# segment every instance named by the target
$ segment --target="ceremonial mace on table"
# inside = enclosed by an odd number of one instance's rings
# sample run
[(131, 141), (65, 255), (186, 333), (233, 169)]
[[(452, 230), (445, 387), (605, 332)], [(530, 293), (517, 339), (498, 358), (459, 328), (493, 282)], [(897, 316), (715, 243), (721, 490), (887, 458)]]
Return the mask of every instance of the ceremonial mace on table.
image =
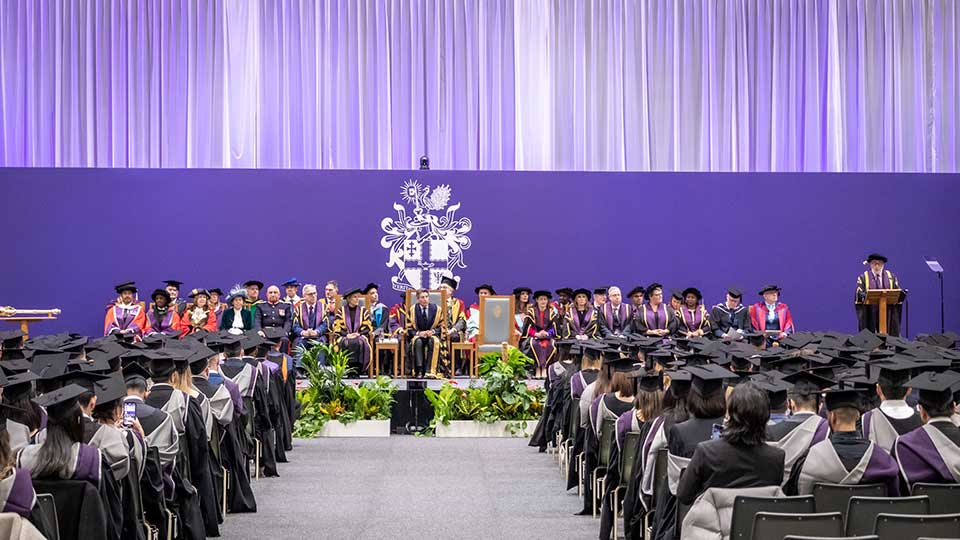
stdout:
[(29, 335), (29, 323), (47, 320), (55, 320), (61, 312), (59, 308), (49, 309), (19, 309), (8, 306), (0, 306), (0, 321), (19, 322), (21, 331), (24, 333), (24, 339), (28, 339)]

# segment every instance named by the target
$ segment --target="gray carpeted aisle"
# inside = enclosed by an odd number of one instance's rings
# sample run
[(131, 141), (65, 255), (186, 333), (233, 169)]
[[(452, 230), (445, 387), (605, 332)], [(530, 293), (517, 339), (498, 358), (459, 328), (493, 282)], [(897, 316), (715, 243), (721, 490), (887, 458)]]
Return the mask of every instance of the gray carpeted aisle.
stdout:
[(581, 507), (575, 491), (563, 492), (563, 480), (554, 457), (539, 453), (522, 439), (446, 439), (393, 436), (389, 438), (296, 440), (290, 463), (280, 464), (280, 478), (253, 480), (259, 513), (228, 515), (221, 532), (224, 539), (299, 538), (385, 538), (390, 540), (432, 538), (596, 539), (599, 520), (571, 515)]

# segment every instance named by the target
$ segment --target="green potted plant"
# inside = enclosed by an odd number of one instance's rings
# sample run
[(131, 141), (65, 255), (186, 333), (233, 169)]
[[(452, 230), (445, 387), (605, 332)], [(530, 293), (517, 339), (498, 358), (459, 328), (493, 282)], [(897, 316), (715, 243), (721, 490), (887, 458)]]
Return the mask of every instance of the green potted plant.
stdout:
[[(344, 381), (355, 371), (348, 366), (349, 355), (326, 344), (319, 344), (309, 349), (301, 347), (297, 350), (302, 356), (302, 366), (306, 372), (309, 385), (296, 393), (301, 407), (301, 414), (294, 426), (294, 436), (299, 438), (349, 436), (389, 436), (390, 431), (389, 420), (397, 388), (388, 377), (383, 376), (354, 386)], [(327, 366), (321, 366), (318, 359), (322, 353), (327, 360)]]
[(434, 408), (434, 416), (430, 428), (435, 435), (442, 437), (500, 437), (525, 436), (529, 422), (537, 419), (542, 411), (545, 393), (541, 387), (528, 386), (525, 380), (528, 366), (534, 361), (512, 346), (501, 353), (490, 353), (480, 357), (479, 370), (482, 385), (460, 388), (453, 382), (445, 382), (438, 391), (426, 389), (424, 393)]

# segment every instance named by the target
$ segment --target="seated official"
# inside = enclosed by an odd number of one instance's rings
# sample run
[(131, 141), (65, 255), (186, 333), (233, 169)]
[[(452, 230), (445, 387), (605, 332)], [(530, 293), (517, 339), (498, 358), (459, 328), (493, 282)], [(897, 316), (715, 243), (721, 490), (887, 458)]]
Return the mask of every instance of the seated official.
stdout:
[[(309, 349), (317, 345), (325, 342), (328, 331), (327, 320), (323, 306), (318, 300), (318, 291), (315, 284), (305, 284), (303, 288), (303, 299), (294, 310), (293, 333), (296, 337), (295, 347), (299, 349), (301, 347)], [(299, 357), (297, 361), (299, 366)]]
[(862, 392), (842, 384), (825, 390), (825, 404), (831, 432), (828, 439), (813, 445), (795, 464), (785, 488), (787, 494), (807, 495), (812, 493), (816, 483), (857, 485), (862, 484), (882, 484), (886, 486), (887, 496), (899, 496), (899, 469), (895, 460), (884, 450), (874, 443), (863, 438), (857, 428), (862, 400)]
[(251, 311), (245, 307), (245, 297), (243, 291), (234, 291), (229, 298), (230, 307), (225, 310), (221, 318), (220, 326), (220, 330), (225, 330), (235, 335), (240, 335), (245, 332), (253, 329), (253, 316)]
[(745, 332), (753, 331), (748, 308), (741, 303), (742, 293), (740, 289), (733, 287), (727, 289), (725, 302), (715, 305), (711, 311), (711, 318), (714, 336), (726, 340), (742, 340)]
[(668, 337), (676, 332), (678, 325), (676, 318), (676, 311), (663, 303), (663, 287), (658, 283), (652, 283), (645, 292), (649, 303), (643, 305), (639, 310), (634, 311), (631, 323), (631, 332), (635, 334), (658, 337)]
[(678, 334), (685, 337), (697, 337), (708, 336), (711, 334), (712, 322), (709, 314), (702, 302), (702, 294), (698, 288), (690, 287), (683, 291), (684, 301), (683, 305), (677, 310)]
[(446, 292), (447, 300), (447, 337), (453, 342), (461, 342), (465, 340), (466, 324), (466, 310), (463, 301), (454, 297), (458, 283), (456, 280), (450, 277), (442, 277), (439, 289)]
[(629, 322), (632, 312), (630, 306), (622, 301), (622, 294), (620, 288), (615, 286), (610, 286), (607, 291), (608, 302), (599, 306), (597, 312), (598, 326), (601, 336), (605, 338), (613, 336), (619, 336), (624, 334)]
[(727, 418), (720, 438), (699, 443), (677, 486), (677, 500), (683, 504), (690, 505), (706, 490), (712, 488), (745, 488), (765, 486), (778, 486), (782, 483), (784, 455), (783, 451), (766, 444), (766, 427), (769, 416), (769, 404), (766, 394), (750, 381), (736, 386), (730, 394), (727, 403)]
[(432, 377), (438, 377), (438, 365), (442, 344), (440, 339), (442, 314), (439, 307), (435, 304), (430, 303), (430, 292), (426, 289), (422, 289), (417, 292), (417, 302), (408, 318), (407, 336), (410, 354), (407, 356), (413, 358), (413, 373), (415, 377), (424, 377), (428, 374)]
[[(265, 328), (278, 328), (283, 330), (285, 336), (289, 336), (292, 330), (293, 308), (291, 305), (280, 301), (280, 289), (275, 285), (271, 285), (267, 290), (267, 301), (256, 305), (253, 320), (254, 327), (263, 337)], [(286, 337), (283, 346), (286, 350)]]
[[(519, 340), (522, 336), (521, 332), (526, 314), (530, 306), (530, 296), (533, 291), (527, 287), (516, 287), (512, 293), (515, 298), (514, 325), (514, 335)], [(521, 347), (522, 352), (529, 354), (529, 350), (525, 350)]]
[(361, 289), (353, 289), (345, 294), (346, 304), (337, 311), (333, 326), (334, 345), (341, 350), (346, 350), (350, 356), (350, 362), (358, 367), (360, 373), (366, 373), (371, 359), (371, 346), (372, 326), (369, 313), (365, 307), (359, 305)]
[(118, 298), (107, 307), (104, 324), (104, 336), (116, 334), (128, 336), (132, 339), (140, 339), (147, 324), (144, 304), (136, 299), (137, 289), (133, 281), (115, 286)]
[(186, 303), (183, 299), (179, 297), (180, 288), (183, 284), (183, 282), (176, 280), (165, 280), (164, 282), (166, 286), (164, 290), (166, 291), (169, 296), (169, 300), (168, 304), (172, 310), (177, 313), (178, 318), (182, 317), (183, 314), (186, 307)]
[(209, 332), (213, 332), (217, 331), (217, 316), (209, 304), (210, 298), (210, 294), (204, 289), (193, 289), (189, 295), (192, 302), (187, 305), (181, 318), (181, 325), (183, 335), (193, 334), (202, 330)]
[(389, 308), (384, 304), (380, 302), (379, 295), (379, 285), (374, 283), (369, 283), (362, 291), (363, 294), (368, 296), (370, 300), (370, 304), (367, 308), (371, 321), (373, 331), (371, 338), (374, 342), (388, 336), (389, 332)]
[(946, 371), (942, 373), (926, 372), (921, 374), (909, 381), (908, 385), (919, 391), (918, 401), (923, 425), (897, 439), (894, 453), (908, 486), (912, 486), (917, 483), (937, 483), (956, 484), (960, 478), (960, 428), (952, 422), (951, 417), (956, 412), (953, 391), (960, 388), (960, 374), (953, 371)]
[(574, 290), (573, 303), (566, 318), (567, 324), (569, 325), (570, 333), (567, 337), (579, 340), (585, 340), (594, 339), (597, 335), (597, 329), (596, 310), (589, 304), (590, 291), (584, 288)]
[(556, 330), (554, 325), (556, 317), (556, 311), (549, 304), (552, 295), (549, 291), (541, 290), (534, 294), (535, 304), (529, 308), (521, 333), (535, 361), (536, 377), (544, 377), (546, 367), (552, 360), (556, 352), (555, 342)]
[(215, 329), (219, 329), (222, 315), (227, 306), (226, 304), (221, 302), (221, 297), (223, 297), (223, 291), (219, 288), (212, 288), (207, 289), (209, 296), (209, 307), (214, 313), (216, 322), (215, 325)]
[(297, 306), (302, 300), (298, 293), (298, 290), (300, 286), (299, 280), (292, 278), (282, 283), (284, 288), (285, 294), (281, 301), (290, 305), (291, 307), (296, 308)]
[(168, 291), (161, 289), (156, 289), (151, 296), (153, 302), (147, 311), (146, 316), (147, 325), (143, 333), (144, 337), (156, 334), (161, 334), (170, 337), (179, 336), (181, 333), (181, 323), (180, 316), (177, 311), (176, 306), (171, 305), (171, 296)]
[[(638, 285), (630, 290), (627, 295), (630, 300), (630, 313), (632, 318), (633, 313), (642, 308), (645, 300), (645, 287)], [(623, 333), (629, 333), (628, 331)]]
[(795, 332), (793, 320), (787, 305), (779, 302), (781, 289), (775, 285), (768, 285), (759, 291), (759, 295), (763, 297), (763, 301), (752, 305), (749, 310), (751, 322), (756, 331), (764, 333), (767, 337), (766, 343), (768, 347), (775, 342)]

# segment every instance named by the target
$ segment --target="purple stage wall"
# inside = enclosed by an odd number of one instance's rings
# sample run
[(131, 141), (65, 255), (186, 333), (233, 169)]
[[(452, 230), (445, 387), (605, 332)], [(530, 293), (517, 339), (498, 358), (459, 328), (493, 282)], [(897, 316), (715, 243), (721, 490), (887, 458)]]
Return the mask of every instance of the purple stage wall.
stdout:
[[(864, 270), (861, 260), (870, 251), (885, 253), (910, 294), (910, 334), (939, 330), (939, 303), (937, 277), (924, 266), (923, 255), (937, 256), (946, 268), (947, 327), (957, 329), (960, 295), (953, 278), (960, 269), (960, 176), (919, 174), (764, 174), (381, 171), (53, 169), (0, 169), (0, 196), (5, 212), (4, 280), (0, 281), (0, 305), (28, 308), (63, 308), (60, 320), (35, 326), (37, 334), (71, 330), (93, 335), (101, 333), (104, 308), (113, 297), (112, 285), (135, 279), (143, 300), (163, 279), (177, 278), (191, 287), (229, 287), (252, 277), (274, 284), (292, 276), (319, 284), (332, 277), (346, 287), (378, 281), (387, 304), (397, 299), (388, 289), (399, 267), (387, 267), (391, 251), (381, 245), (383, 219), (398, 217), (393, 205), (404, 205), (407, 216), (414, 216), (414, 204), (402, 200), (402, 185), (413, 178), (436, 194), (438, 184), (450, 185), (450, 200), (420, 200), (435, 219), (434, 230), (444, 231), (447, 210), (459, 202), (452, 219), (470, 219), (469, 247), (462, 250), (461, 297), (472, 303), (474, 285), (489, 281), (502, 293), (520, 284), (539, 289), (617, 284), (626, 289), (659, 280), (667, 289), (699, 286), (710, 305), (722, 300), (725, 287), (732, 283), (745, 289), (745, 301), (756, 302), (759, 287), (771, 281), (784, 287), (782, 300), (791, 306), (798, 329), (857, 330), (852, 304), (856, 275)], [(439, 243), (435, 259), (456, 257)]]

